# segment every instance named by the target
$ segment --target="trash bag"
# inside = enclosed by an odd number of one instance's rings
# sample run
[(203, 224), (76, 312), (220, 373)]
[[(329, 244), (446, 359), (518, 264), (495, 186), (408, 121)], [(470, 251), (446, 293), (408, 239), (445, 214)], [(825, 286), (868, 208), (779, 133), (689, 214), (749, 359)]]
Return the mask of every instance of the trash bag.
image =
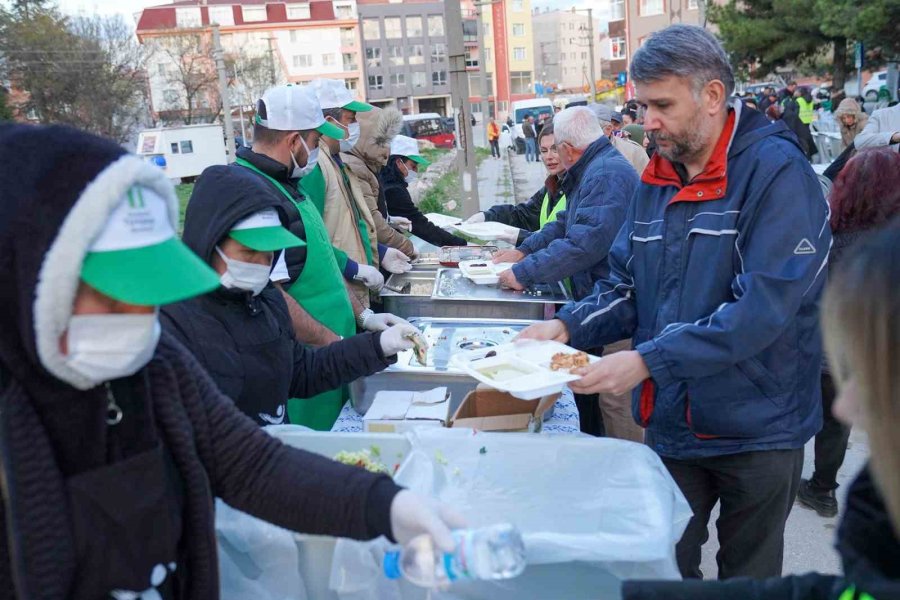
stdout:
[(307, 600), (306, 590), (299, 572), (298, 550), (292, 532), (263, 521), (232, 508), (220, 500), (216, 500), (216, 528), (219, 562), (221, 597), (231, 600)]

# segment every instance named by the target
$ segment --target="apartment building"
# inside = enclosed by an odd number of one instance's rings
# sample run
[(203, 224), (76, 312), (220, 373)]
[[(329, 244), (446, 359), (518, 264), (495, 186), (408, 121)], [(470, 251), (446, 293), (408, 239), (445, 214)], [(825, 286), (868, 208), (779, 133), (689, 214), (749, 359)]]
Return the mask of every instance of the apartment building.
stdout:
[(443, 3), (432, 0), (406, 0), (402, 3), (386, 0), (357, 0), (361, 30), (365, 95), (372, 105), (394, 105), (405, 114), (432, 112), (445, 116), (452, 115), (448, 52)]
[[(602, 65), (609, 46), (599, 18), (592, 18), (592, 25), (586, 11), (564, 10), (549, 10), (542, 12), (535, 12), (532, 17), (536, 79), (542, 82), (545, 87), (551, 87), (555, 92), (582, 93), (590, 89), (591, 62), (593, 61), (595, 78), (600, 81), (604, 75)], [(591, 55), (590, 35), (593, 36), (593, 59)]]
[[(147, 65), (152, 109), (154, 113), (183, 111), (186, 105), (200, 112), (211, 109), (218, 96), (214, 85), (200, 85), (214, 77), (210, 24), (218, 23), (224, 52), (233, 66), (228, 78), (233, 77), (239, 104), (252, 104), (269, 84), (289, 82), (301, 84), (320, 77), (342, 79), (365, 100), (365, 87), (361, 83), (363, 72), (356, 0), (314, 0), (303, 2), (260, 0), (183, 0), (144, 9), (139, 17), (136, 33), (140, 42), (153, 48)], [(196, 82), (198, 90), (192, 90), (192, 82)]]

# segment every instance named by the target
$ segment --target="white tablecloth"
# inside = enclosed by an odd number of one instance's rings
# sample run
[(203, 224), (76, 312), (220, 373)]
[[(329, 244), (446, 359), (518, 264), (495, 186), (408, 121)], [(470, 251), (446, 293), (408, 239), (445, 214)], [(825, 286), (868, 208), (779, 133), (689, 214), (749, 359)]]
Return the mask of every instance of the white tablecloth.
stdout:
[[(567, 387), (562, 393), (554, 408), (552, 417), (543, 423), (543, 432), (574, 434), (580, 432), (578, 410), (574, 400), (574, 395)], [(343, 408), (337, 420), (333, 426), (331, 431), (340, 432), (361, 432), (363, 428), (362, 418), (351, 406), (348, 401)]]

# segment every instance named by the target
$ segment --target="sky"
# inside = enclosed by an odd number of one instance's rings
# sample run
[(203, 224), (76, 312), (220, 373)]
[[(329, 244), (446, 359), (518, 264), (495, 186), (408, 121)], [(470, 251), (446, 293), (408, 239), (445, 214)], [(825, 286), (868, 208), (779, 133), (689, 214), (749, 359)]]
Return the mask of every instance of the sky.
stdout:
[(81, 14), (120, 15), (130, 24), (135, 24), (134, 15), (146, 7), (169, 3), (169, 0), (57, 0), (58, 6), (64, 13), (75, 15)]

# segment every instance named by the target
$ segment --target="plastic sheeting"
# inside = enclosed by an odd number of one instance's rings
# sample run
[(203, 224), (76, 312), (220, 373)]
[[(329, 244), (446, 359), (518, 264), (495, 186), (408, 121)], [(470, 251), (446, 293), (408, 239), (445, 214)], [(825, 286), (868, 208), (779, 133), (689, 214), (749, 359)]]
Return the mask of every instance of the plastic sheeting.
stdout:
[[(632, 578), (672, 579), (679, 577), (673, 550), (691, 516), (689, 506), (656, 454), (643, 445), (611, 439), (474, 432), (470, 430), (422, 429), (410, 434), (413, 451), (395, 477), (397, 482), (422, 494), (434, 496), (465, 514), (471, 527), (510, 521), (522, 531), (528, 553), (529, 567), (519, 579), (501, 582), (473, 582), (430, 594), (431, 599), (559, 597), (561, 585), (575, 588), (566, 597), (618, 597), (618, 580)], [(380, 560), (386, 544), (383, 540), (365, 543), (340, 540), (335, 551), (329, 586), (344, 600), (359, 600), (426, 597), (406, 584), (387, 583), (381, 574)]]

